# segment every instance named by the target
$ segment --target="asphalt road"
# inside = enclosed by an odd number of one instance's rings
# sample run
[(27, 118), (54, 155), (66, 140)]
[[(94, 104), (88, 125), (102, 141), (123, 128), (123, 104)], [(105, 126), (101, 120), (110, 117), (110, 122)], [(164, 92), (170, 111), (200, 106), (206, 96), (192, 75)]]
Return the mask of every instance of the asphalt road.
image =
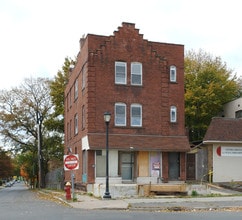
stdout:
[(79, 220), (148, 220), (146, 219), (153, 220), (202, 220), (242, 220), (242, 212), (233, 211), (227, 212), (156, 212), (113, 210), (87, 210), (75, 209), (58, 202), (47, 199), (48, 198), (39, 197), (37, 193), (30, 190), (22, 183), (16, 183), (12, 187), (6, 188), (0, 190), (0, 219), (3, 220), (44, 220), (60, 220), (64, 219)]

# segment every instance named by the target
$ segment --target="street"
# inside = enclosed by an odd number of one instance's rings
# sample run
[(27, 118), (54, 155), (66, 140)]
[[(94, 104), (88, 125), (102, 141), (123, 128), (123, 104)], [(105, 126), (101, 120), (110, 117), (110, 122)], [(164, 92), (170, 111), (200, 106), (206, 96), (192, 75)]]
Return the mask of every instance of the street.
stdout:
[(208, 220), (242, 220), (242, 212), (232, 211), (223, 212), (215, 211), (201, 212), (203, 211), (195, 212), (160, 212), (138, 211), (110, 210), (85, 210), (72, 208), (62, 203), (53, 200), (53, 201), (39, 197), (37, 193), (30, 190), (22, 183), (16, 183), (11, 187), (0, 189), (0, 220), (16, 220), (14, 219), (23, 220), (44, 220), (42, 219), (51, 220), (59, 220), (64, 219), (81, 220), (79, 219), (88, 220), (124, 220), (129, 219), (136, 220), (156, 220), (160, 219), (165, 220)]

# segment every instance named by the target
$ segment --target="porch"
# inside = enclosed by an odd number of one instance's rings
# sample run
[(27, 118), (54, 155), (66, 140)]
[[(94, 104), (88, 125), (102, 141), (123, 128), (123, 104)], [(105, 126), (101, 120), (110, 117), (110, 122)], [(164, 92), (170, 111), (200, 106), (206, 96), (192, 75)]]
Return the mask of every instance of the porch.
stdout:
[[(173, 182), (169, 183), (148, 184), (126, 183), (113, 183), (109, 185), (109, 191), (113, 199), (114, 198), (121, 198), (140, 197), (146, 197), (154, 195), (166, 195), (183, 194), (181, 195), (187, 194), (187, 184), (183, 182), (171, 183)], [(88, 193), (92, 193), (95, 197), (101, 197), (104, 195), (105, 191), (105, 184), (101, 183), (97, 184), (89, 184), (86, 186), (86, 190)]]

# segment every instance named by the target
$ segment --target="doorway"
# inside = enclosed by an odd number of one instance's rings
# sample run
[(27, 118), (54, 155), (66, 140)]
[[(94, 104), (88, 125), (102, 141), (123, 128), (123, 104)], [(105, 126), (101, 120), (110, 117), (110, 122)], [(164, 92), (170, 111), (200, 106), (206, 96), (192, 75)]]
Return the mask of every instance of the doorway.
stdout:
[(133, 181), (134, 175), (134, 153), (132, 152), (121, 152), (121, 172), (122, 180), (125, 181)]
[(169, 172), (169, 180), (174, 180), (172, 181), (179, 180), (180, 174), (180, 153), (176, 152), (169, 152), (168, 155)]
[(186, 177), (187, 180), (195, 180), (196, 176), (195, 175), (196, 171), (195, 173), (195, 154), (187, 154), (187, 165), (186, 170), (187, 168), (186, 172), (187, 176)]

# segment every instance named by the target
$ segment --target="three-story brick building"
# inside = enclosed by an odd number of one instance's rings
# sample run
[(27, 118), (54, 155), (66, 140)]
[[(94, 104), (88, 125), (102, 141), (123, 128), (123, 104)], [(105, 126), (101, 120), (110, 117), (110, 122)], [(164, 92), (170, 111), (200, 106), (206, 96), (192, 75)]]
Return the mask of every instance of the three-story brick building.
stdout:
[[(103, 118), (104, 112), (108, 111), (112, 114), (109, 126), (109, 168), (110, 184), (127, 183), (143, 184), (174, 181), (186, 181), (186, 153), (189, 149), (189, 144), (185, 132), (184, 109), (184, 45), (153, 42), (145, 40), (133, 23), (123, 23), (111, 36), (104, 36), (89, 34), (80, 40), (80, 50), (75, 67), (70, 71), (69, 80), (65, 92), (65, 146), (72, 149), (73, 153), (79, 154), (80, 162), (79, 170), (75, 170), (75, 182), (85, 184), (91, 189), (96, 184), (105, 184), (106, 127)], [(69, 170), (65, 178), (70, 179)]]

